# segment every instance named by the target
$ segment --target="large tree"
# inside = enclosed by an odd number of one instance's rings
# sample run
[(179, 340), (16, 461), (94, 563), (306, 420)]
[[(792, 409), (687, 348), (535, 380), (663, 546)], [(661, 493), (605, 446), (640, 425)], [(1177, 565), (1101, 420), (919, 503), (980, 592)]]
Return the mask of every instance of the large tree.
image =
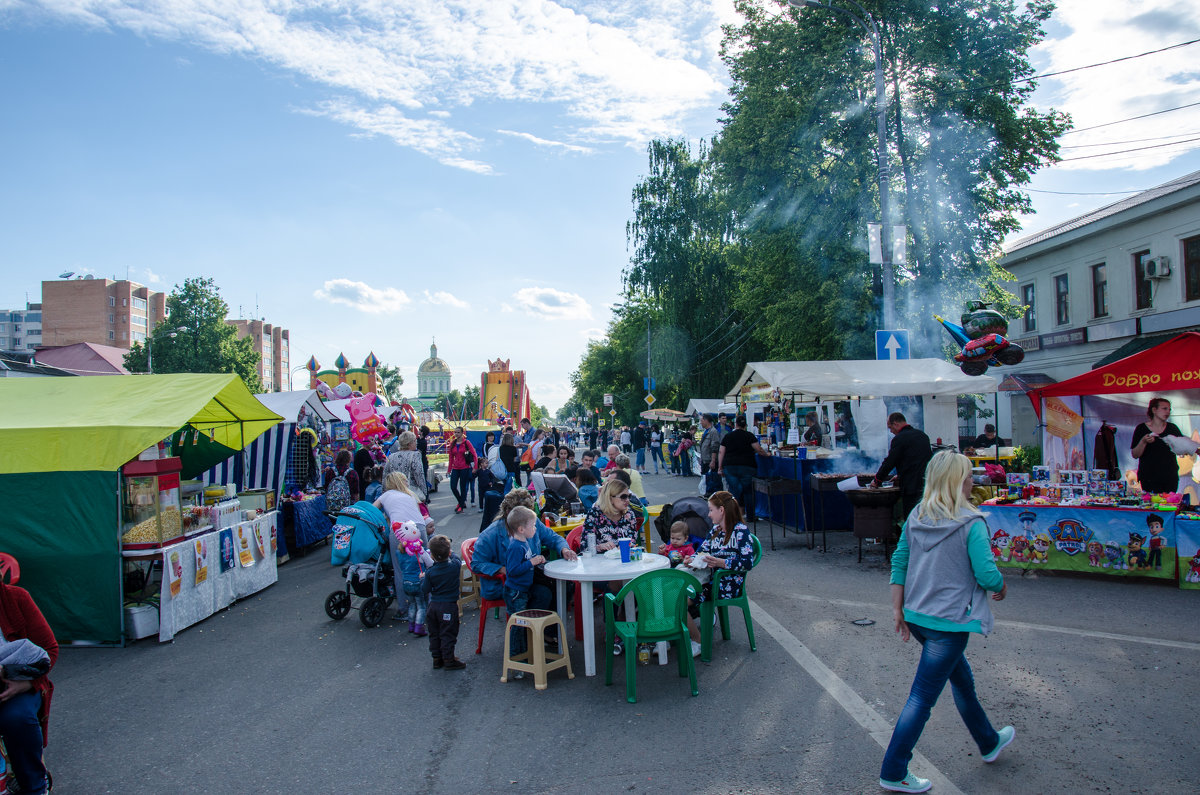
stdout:
[[(739, 309), (755, 308), (776, 321), (768, 342), (775, 353), (813, 358), (861, 353), (876, 322), (877, 273), (867, 265), (865, 224), (879, 219), (878, 167), (875, 158), (874, 59), (867, 32), (846, 14), (812, 7), (780, 14), (777, 1), (737, 0), (744, 24), (727, 29), (724, 52), (734, 82), (716, 152), (745, 256), (738, 264)], [(939, 333), (929, 315), (954, 312), (965, 298), (986, 294), (996, 278), (988, 261), (1030, 203), (1020, 190), (1037, 168), (1057, 160), (1057, 138), (1068, 121), (1057, 112), (1040, 113), (1025, 104), (1034, 87), (1027, 51), (1040, 40), (1053, 4), (1034, 0), (1019, 10), (1008, 0), (971, 0), (935, 6), (913, 0), (867, 0), (862, 4), (880, 28), (889, 105), (888, 131), (893, 223), (907, 223), (913, 241), (907, 265), (898, 269), (898, 314), (923, 340), (916, 344), (928, 355), (939, 347)]]
[(132, 372), (149, 372), (152, 359), (153, 373), (237, 373), (252, 392), (261, 391), (261, 384), (257, 371), (260, 356), (254, 340), (249, 337), (239, 339), (235, 328), (225, 322), (229, 309), (211, 278), (189, 278), (181, 285), (176, 285), (166, 300), (167, 318), (151, 331), (147, 347), (136, 342), (125, 356), (125, 367)]
[(402, 394), (401, 388), (404, 382), (403, 378), (398, 367), (385, 365), (381, 363), (377, 369), (377, 373), (381, 390), (386, 395), (389, 400), (394, 399), (399, 400)]

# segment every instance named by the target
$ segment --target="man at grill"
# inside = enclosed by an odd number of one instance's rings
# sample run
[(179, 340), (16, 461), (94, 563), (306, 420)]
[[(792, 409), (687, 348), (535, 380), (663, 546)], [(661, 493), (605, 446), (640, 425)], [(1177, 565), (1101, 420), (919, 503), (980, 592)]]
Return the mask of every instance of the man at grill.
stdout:
[(906, 519), (921, 498), (924, 487), (925, 469), (932, 456), (932, 451), (929, 438), (924, 432), (910, 425), (902, 413), (894, 412), (888, 416), (887, 427), (894, 435), (887, 455), (876, 474), (871, 486), (878, 488), (894, 469), (897, 476), (897, 485), (900, 490), (903, 515)]

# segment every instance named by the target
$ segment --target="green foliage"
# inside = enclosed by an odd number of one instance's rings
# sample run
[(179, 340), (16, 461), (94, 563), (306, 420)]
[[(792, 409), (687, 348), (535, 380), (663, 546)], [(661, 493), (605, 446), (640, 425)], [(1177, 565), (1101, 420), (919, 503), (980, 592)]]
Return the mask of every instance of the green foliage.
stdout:
[(536, 404), (531, 402), (531, 406), (530, 411), (531, 415), (530, 420), (535, 427), (541, 423), (543, 419), (553, 419), (548, 409), (543, 405)]
[[(627, 301), (616, 309), (605, 340), (590, 344), (572, 378), (573, 400), (593, 413), (605, 392), (615, 395), (618, 422), (631, 422), (643, 408), (647, 320), (651, 326), (650, 373), (659, 380), (656, 405), (680, 408), (687, 398), (723, 396), (747, 360), (871, 358), (882, 274), (867, 262), (866, 223), (879, 220), (874, 61), (870, 37), (847, 16), (823, 8), (785, 9), (765, 0), (735, 0), (743, 22), (726, 28), (722, 52), (733, 82), (718, 137), (694, 150), (682, 140), (657, 140), (649, 143), (649, 169), (632, 192), (633, 216), (626, 229), (632, 256), (624, 274)], [(1066, 116), (1026, 106), (1035, 85), (1027, 50), (1040, 41), (1053, 4), (1034, 0), (1018, 9), (1010, 0), (973, 0), (933, 6), (912, 0), (863, 0), (880, 29), (888, 102), (890, 224), (908, 224), (908, 261), (896, 268), (898, 315), (912, 333), (915, 357), (946, 351), (946, 335), (931, 315), (953, 315), (969, 297), (989, 301), (1010, 318), (1023, 310), (1002, 287), (1008, 276), (994, 264), (1000, 243), (1031, 205), (1021, 190), (1038, 168), (1058, 160), (1057, 136), (1069, 125)]]
[(125, 358), (125, 366), (132, 372), (148, 372), (151, 358), (154, 373), (237, 373), (252, 392), (261, 392), (261, 383), (257, 371), (260, 355), (254, 339), (249, 337), (239, 339), (235, 328), (225, 322), (229, 309), (211, 278), (189, 278), (181, 285), (176, 285), (166, 300), (167, 319), (151, 330), (148, 347), (136, 342)]
[(1034, 465), (1041, 465), (1042, 461), (1042, 447), (1034, 445), (1014, 447), (1014, 458), (1008, 471), (1030, 473)]
[(389, 366), (381, 363), (377, 368), (377, 372), (380, 388), (388, 400), (393, 399), (399, 399), (402, 393), (401, 388), (404, 382), (403, 378), (398, 367)]

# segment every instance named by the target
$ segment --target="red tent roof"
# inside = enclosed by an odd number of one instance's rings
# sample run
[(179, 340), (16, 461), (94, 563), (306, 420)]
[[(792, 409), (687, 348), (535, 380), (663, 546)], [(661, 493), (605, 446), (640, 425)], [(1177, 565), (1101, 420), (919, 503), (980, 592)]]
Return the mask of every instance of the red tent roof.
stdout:
[(127, 350), (114, 347), (89, 343), (79, 343), (60, 347), (38, 349), (36, 356), (38, 362), (60, 368), (79, 375), (105, 375), (128, 374), (123, 362)]
[(1040, 418), (1042, 400), (1051, 397), (1149, 392), (1166, 392), (1200, 388), (1200, 333), (1187, 331), (1154, 347), (1064, 381), (1027, 392)]

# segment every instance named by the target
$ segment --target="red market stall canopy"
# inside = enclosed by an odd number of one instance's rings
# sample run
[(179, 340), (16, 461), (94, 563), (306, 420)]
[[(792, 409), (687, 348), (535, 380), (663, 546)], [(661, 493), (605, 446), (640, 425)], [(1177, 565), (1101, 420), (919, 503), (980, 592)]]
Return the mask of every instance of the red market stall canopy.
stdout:
[(1174, 391), (1200, 388), (1200, 332), (1186, 332), (1149, 349), (1059, 383), (1032, 390), (1027, 393), (1037, 414), (1041, 419), (1043, 401), (1050, 397)]

